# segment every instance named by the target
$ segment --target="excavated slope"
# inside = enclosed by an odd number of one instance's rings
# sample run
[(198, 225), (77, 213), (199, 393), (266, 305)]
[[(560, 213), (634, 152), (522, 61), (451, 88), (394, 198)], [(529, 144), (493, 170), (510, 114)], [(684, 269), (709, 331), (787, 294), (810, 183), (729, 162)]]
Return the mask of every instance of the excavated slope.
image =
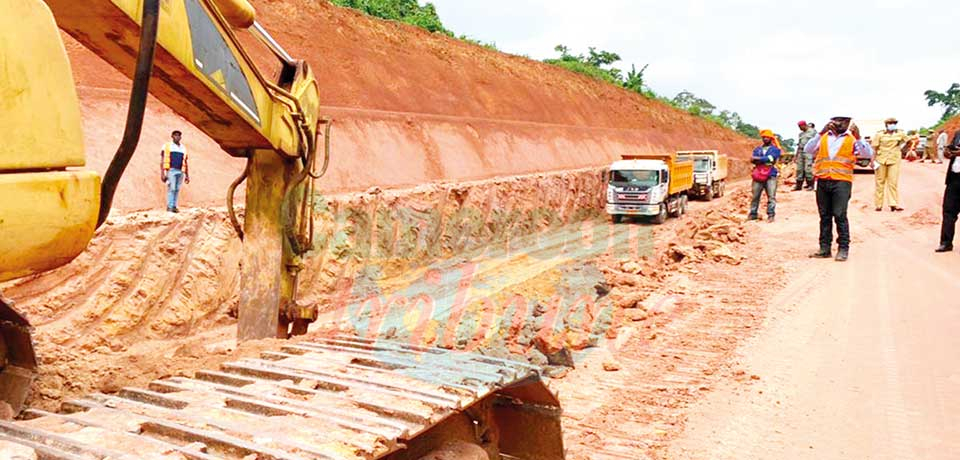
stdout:
[[(372, 187), (406, 187), (439, 180), (454, 181), (601, 166), (627, 152), (717, 147), (735, 156), (744, 155), (751, 141), (716, 125), (619, 88), (526, 58), (499, 53), (402, 24), (375, 19), (316, 0), (256, 1), (260, 20), (293, 55), (311, 61), (321, 81), (324, 114), (334, 119), (333, 164), (322, 186), (325, 192), (359, 191)], [(211, 141), (154, 99), (150, 105), (141, 146), (119, 191), (118, 206), (122, 209), (139, 209), (163, 206), (163, 187), (158, 174), (159, 149), (172, 129), (185, 130), (185, 143), (192, 151), (193, 183), (185, 188), (184, 201), (187, 205), (221, 204), (228, 183), (242, 169), (242, 162), (228, 157)], [(82, 100), (89, 165), (103, 172), (122, 134), (128, 80), (74, 41), (67, 41)], [(257, 45), (251, 47), (258, 62), (271, 62), (266, 48)]]
[[(309, 260), (300, 285), (301, 299), (329, 309), (371, 289), (364, 277), (416, 278), (417, 270), (439, 259), (456, 258), (487, 245), (511, 246), (508, 242), (566, 225), (595, 224), (602, 211), (603, 167), (622, 153), (712, 147), (743, 156), (751, 142), (718, 126), (612, 86), (528, 59), (502, 54), (398, 24), (376, 20), (320, 2), (289, 0), (258, 3), (261, 20), (292, 53), (312, 61), (322, 81), (324, 112), (336, 120), (332, 169), (321, 182), (327, 197), (317, 223), (318, 254)], [(231, 348), (234, 321), (227, 312), (237, 304), (240, 243), (232, 231), (221, 206), (227, 186), (243, 167), (170, 109), (151, 99), (141, 145), (121, 183), (116, 202), (120, 209), (99, 232), (87, 252), (63, 268), (0, 286), (34, 325), (41, 370), (30, 403), (50, 409), (66, 398), (93, 391), (115, 391), (118, 387), (184, 371), (205, 358), (222, 356)], [(74, 41), (66, 41), (80, 89), (89, 165), (103, 172), (121, 138), (129, 81)], [(164, 187), (159, 178), (159, 149), (172, 129), (182, 129), (191, 155), (192, 182), (183, 190), (184, 214), (163, 214)], [(257, 48), (256, 60), (268, 62), (267, 51)], [(157, 210), (122, 214), (133, 209)]]

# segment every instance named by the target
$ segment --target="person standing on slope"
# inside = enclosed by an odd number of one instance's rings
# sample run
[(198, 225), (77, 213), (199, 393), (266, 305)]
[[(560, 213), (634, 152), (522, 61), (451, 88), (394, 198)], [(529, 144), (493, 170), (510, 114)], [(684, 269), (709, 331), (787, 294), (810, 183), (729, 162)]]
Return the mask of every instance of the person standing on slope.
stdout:
[(910, 137), (902, 131), (897, 129), (898, 119), (889, 117), (885, 122), (885, 131), (878, 132), (872, 139), (873, 147), (876, 152), (876, 160), (879, 165), (875, 173), (876, 190), (875, 195), (876, 212), (882, 211), (885, 201), (889, 201), (891, 211), (904, 211), (898, 204), (898, 184), (902, 160), (902, 155), (909, 146)]
[(832, 254), (833, 224), (837, 227), (837, 236), (838, 251), (836, 257), (836, 261), (845, 261), (849, 258), (850, 232), (847, 211), (852, 192), (854, 169), (857, 157), (873, 157), (873, 152), (869, 144), (861, 140), (858, 128), (851, 124), (851, 117), (834, 117), (815, 138), (811, 139), (804, 147), (805, 152), (814, 156), (814, 175), (817, 181), (817, 189), (816, 196), (820, 219), (819, 251), (811, 255), (812, 258), (830, 258)]
[(813, 190), (814, 186), (813, 167), (813, 158), (804, 151), (804, 147), (812, 138), (816, 137), (818, 133), (812, 126), (807, 124), (806, 121), (799, 121), (798, 126), (801, 131), (798, 140), (796, 155), (796, 184), (793, 191), (800, 191), (804, 186), (806, 180), (806, 190)]
[(762, 130), (760, 134), (763, 144), (754, 149), (751, 162), (755, 165), (752, 174), (752, 200), (748, 220), (758, 220), (759, 205), (762, 193), (767, 192), (767, 220), (772, 223), (775, 219), (776, 201), (776, 194), (778, 183), (778, 171), (776, 164), (783, 152), (782, 148), (775, 134), (770, 130)]
[(947, 170), (942, 208), (943, 217), (941, 230), (940, 245), (936, 250), (937, 253), (953, 252), (953, 242), (955, 234), (956, 223), (960, 214), (960, 129), (954, 135), (951, 145), (946, 148), (945, 154), (949, 165)]
[(189, 184), (188, 154), (185, 148), (181, 143), (182, 133), (178, 130), (174, 130), (171, 135), (171, 141), (166, 143), (161, 152), (161, 180), (166, 183), (168, 191), (167, 194), (167, 212), (179, 213), (178, 203), (180, 188), (183, 183)]

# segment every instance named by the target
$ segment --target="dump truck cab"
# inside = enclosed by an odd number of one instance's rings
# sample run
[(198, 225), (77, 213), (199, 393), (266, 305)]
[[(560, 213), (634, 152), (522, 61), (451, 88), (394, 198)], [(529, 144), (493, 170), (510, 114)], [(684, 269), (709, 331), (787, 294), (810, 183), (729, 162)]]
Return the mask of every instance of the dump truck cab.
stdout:
[(693, 166), (691, 161), (678, 159), (670, 155), (632, 155), (612, 164), (607, 175), (606, 210), (614, 223), (620, 222), (624, 216), (641, 216), (652, 217), (655, 223), (663, 223), (670, 214), (680, 216), (686, 211), (687, 193), (692, 186)]
[(729, 161), (728, 157), (715, 150), (705, 150), (701, 151), (685, 151), (677, 152), (678, 157), (689, 159), (694, 163), (694, 183), (690, 193), (694, 197), (702, 198), (708, 201), (723, 196), (725, 189), (725, 181), (727, 177)]

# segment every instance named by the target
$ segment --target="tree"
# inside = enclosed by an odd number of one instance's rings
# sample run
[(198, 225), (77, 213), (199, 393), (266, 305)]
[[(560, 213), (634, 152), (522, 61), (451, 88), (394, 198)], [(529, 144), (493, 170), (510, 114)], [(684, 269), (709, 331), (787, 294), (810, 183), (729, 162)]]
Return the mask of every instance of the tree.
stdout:
[(731, 112), (727, 110), (722, 110), (717, 116), (721, 123), (725, 126), (731, 129), (736, 129), (742, 122), (740, 115), (736, 112)]
[(639, 93), (644, 94), (644, 74), (649, 65), (650, 64), (645, 65), (638, 72), (633, 64), (631, 69), (627, 74), (626, 78), (623, 83), (624, 88)]
[(547, 59), (543, 62), (557, 66), (620, 86), (625, 86), (621, 71), (616, 68), (603, 66), (610, 66), (621, 59), (618, 54), (606, 51), (598, 51), (595, 47), (590, 47), (587, 55), (573, 55), (568, 47), (564, 45), (557, 45), (554, 50), (561, 54), (558, 59)]
[(675, 106), (699, 116), (711, 115), (716, 108), (713, 104), (706, 100), (698, 97), (692, 93), (686, 90), (684, 90), (676, 95), (673, 100)]
[(960, 114), (960, 83), (953, 83), (943, 94), (932, 90), (928, 90), (924, 94), (930, 107), (937, 105), (941, 105), (945, 109), (940, 122), (944, 122)]
[(757, 126), (747, 123), (742, 123), (737, 126), (736, 130), (742, 134), (749, 137), (759, 139), (760, 137), (759, 133), (759, 129)]

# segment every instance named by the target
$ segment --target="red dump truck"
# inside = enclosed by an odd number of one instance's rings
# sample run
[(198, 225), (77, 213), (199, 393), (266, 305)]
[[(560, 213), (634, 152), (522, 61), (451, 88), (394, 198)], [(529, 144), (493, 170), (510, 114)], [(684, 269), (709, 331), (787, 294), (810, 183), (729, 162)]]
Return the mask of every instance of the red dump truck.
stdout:
[(631, 154), (612, 164), (608, 176), (606, 195), (606, 211), (611, 217), (612, 223), (619, 223), (624, 216), (650, 216), (656, 224), (661, 224), (671, 215), (677, 217), (686, 212), (689, 193), (693, 186), (694, 167), (691, 159), (679, 157), (675, 154)]

